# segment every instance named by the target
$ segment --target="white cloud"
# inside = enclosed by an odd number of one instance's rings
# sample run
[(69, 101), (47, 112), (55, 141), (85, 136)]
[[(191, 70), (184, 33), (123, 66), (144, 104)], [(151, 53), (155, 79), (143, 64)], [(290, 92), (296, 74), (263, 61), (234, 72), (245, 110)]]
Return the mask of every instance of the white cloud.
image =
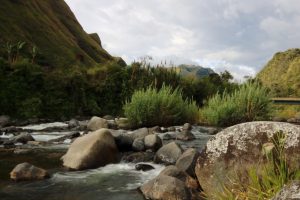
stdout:
[(84, 0), (66, 0), (80, 22), (87, 32), (95, 32), (99, 33), (104, 47), (113, 55), (121, 56), (128, 62), (145, 55), (151, 55), (161, 60), (175, 59), (174, 63), (181, 62), (205, 61), (200, 63), (221, 71), (228, 70), (239, 78), (245, 75), (253, 75), (262, 68), (275, 52), (300, 46), (300, 7), (299, 0), (254, 0), (250, 1), (232, 0), (215, 0), (211, 1), (203, 0), (166, 0), (162, 1), (158, 0), (145, 1), (135, 0)]

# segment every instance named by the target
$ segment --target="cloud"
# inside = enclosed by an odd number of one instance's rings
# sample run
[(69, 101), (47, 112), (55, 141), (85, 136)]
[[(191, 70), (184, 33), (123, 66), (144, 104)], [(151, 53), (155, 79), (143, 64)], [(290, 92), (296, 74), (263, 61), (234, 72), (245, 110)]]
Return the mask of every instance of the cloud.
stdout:
[(158, 0), (145, 1), (135, 0), (112, 0), (108, 1), (102, 0), (66, 0), (80, 22), (87, 32), (96, 32), (100, 35), (103, 45), (111, 54), (123, 57), (128, 62), (146, 55), (150, 55), (162, 60), (174, 59), (174, 63), (183, 62), (199, 63), (221, 71), (228, 70), (238, 78), (258, 72), (276, 52), (300, 46), (300, 5), (297, 0), (254, 0), (250, 1), (232, 0), (216, 0), (212, 1), (202, 0), (166, 0), (162, 1)]

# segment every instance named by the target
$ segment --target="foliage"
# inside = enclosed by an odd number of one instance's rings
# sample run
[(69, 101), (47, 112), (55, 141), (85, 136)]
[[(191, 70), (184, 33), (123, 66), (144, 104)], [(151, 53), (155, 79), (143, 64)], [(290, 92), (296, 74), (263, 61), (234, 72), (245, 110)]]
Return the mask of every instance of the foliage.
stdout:
[(123, 115), (123, 104), (127, 99), (131, 97), (135, 90), (141, 90), (151, 86), (157, 89), (161, 89), (164, 83), (174, 89), (178, 87), (182, 88), (182, 95), (186, 98), (193, 99), (198, 105), (202, 105), (204, 99), (218, 91), (222, 92), (225, 88), (231, 92), (237, 85), (224, 80), (217, 73), (201, 79), (189, 79), (180, 77), (174, 68), (159, 65), (154, 67), (142, 62), (135, 62), (130, 65), (125, 67), (119, 64), (117, 59), (107, 63), (88, 68), (85, 68), (79, 65), (73, 65), (63, 68), (56, 68), (46, 67), (41, 65), (35, 61), (37, 47), (33, 47), (27, 56), (26, 51), (22, 51), (13, 63), (6, 57), (0, 60), (0, 106), (1, 114), (5, 114), (17, 118), (24, 118), (39, 117), (55, 119), (70, 117), (78, 115), (83, 116), (112, 114), (110, 115)]
[(273, 96), (280, 97), (300, 97), (300, 49), (289, 49), (288, 51), (276, 53), (263, 69), (262, 71), (258, 73), (257, 78), (261, 83), (272, 90)]
[[(231, 179), (230, 184), (223, 187), (223, 191), (217, 194), (213, 194), (213, 199), (220, 200), (265, 200), (270, 199), (275, 196), (278, 191), (287, 183), (292, 180), (298, 180), (300, 177), (300, 169), (291, 169), (288, 164), (284, 147), (286, 139), (286, 133), (278, 132), (273, 135), (272, 141), (274, 148), (270, 151), (263, 149), (263, 152), (266, 157), (266, 162), (261, 165), (252, 166), (247, 172), (248, 177), (248, 181), (241, 181), (238, 177)], [(256, 166), (260, 166), (259, 168)]]
[(249, 82), (240, 87), (232, 93), (228, 93), (226, 90), (222, 95), (218, 93), (208, 100), (208, 101), (204, 108), (200, 110), (200, 116), (201, 120), (210, 124), (210, 125), (227, 126), (239, 123), (256, 120), (266, 119), (269, 117), (271, 110), (271, 105), (270, 96), (266, 88), (262, 87), (261, 85), (256, 82), (253, 83)]
[[(33, 0), (27, 1), (13, 0), (6, 0), (1, 2), (0, 7), (0, 43), (8, 45), (0, 45), (0, 54), (5, 56), (5, 58), (10, 57), (11, 62), (15, 62), (15, 58), (20, 59), (21, 52), (30, 50), (31, 54), (30, 56), (34, 57), (35, 63), (37, 63), (56, 68), (60, 67), (64, 67), (72, 65), (79, 65), (87, 67), (96, 65), (98, 63), (105, 63), (113, 60), (113, 57), (106, 52), (91, 36), (84, 31), (74, 15), (64, 0), (58, 0), (54, 1), (50, 0)], [(36, 54), (31, 46), (38, 46), (40, 55), (33, 56)], [(13, 58), (12, 54), (16, 55)]]
[(138, 90), (134, 92), (130, 101), (126, 103), (124, 107), (125, 115), (133, 126), (144, 126), (165, 125), (178, 124), (186, 122), (195, 122), (197, 117), (198, 108), (194, 102), (187, 99), (184, 99), (181, 90), (177, 88), (174, 90), (170, 87), (162, 85), (162, 89), (158, 90), (152, 87), (149, 87), (145, 90)]
[(300, 106), (296, 105), (274, 105), (274, 108), (273, 117), (278, 119), (287, 120), (296, 116), (298, 112), (299, 114), (300, 112)]

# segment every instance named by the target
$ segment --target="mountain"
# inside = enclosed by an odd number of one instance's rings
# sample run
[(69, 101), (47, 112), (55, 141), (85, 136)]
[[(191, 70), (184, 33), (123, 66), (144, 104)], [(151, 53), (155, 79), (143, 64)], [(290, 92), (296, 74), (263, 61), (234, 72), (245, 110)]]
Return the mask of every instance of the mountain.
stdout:
[(284, 52), (280, 52), (276, 53), (273, 57), (262, 70), (262, 71), (258, 73), (257, 77), (264, 85), (268, 87), (274, 92), (276, 96), (284, 96), (282, 97), (291, 96), (300, 96), (300, 49), (290, 49)]
[(7, 51), (5, 46), (7, 43), (14, 44), (18, 42), (26, 42), (28, 50), (32, 46), (37, 46), (39, 54), (40, 54), (39, 61), (48, 66), (68, 66), (76, 64), (86, 66), (92, 66), (98, 63), (103, 63), (115, 59), (102, 48), (100, 39), (98, 35), (94, 33), (89, 35), (85, 32), (64, 0), (1, 0), (0, 9), (0, 55), (5, 55)]
[(182, 64), (177, 67), (177, 70), (180, 75), (184, 77), (192, 77), (201, 78), (211, 75), (209, 74), (216, 73), (210, 68), (205, 68), (201, 66), (195, 65), (188, 65)]

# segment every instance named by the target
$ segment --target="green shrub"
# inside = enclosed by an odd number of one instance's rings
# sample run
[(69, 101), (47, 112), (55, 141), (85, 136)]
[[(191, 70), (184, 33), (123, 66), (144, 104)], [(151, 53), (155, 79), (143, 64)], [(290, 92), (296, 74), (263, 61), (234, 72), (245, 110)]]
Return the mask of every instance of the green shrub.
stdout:
[(173, 90), (171, 87), (162, 85), (164, 86), (159, 90), (149, 87), (145, 90), (139, 90), (135, 91), (131, 98), (131, 101), (126, 103), (124, 106), (125, 115), (129, 120), (132, 125), (137, 127), (140, 126), (170, 125), (180, 124), (186, 122), (194, 122), (197, 120), (197, 116), (198, 108), (194, 102), (183, 98), (182, 94), (180, 89)]
[(200, 116), (201, 120), (212, 125), (223, 126), (227, 126), (248, 121), (268, 119), (270, 115), (271, 111), (271, 106), (270, 95), (267, 89), (258, 84), (259, 83), (253, 82), (255, 83), (247, 83), (241, 86), (231, 94), (225, 91), (222, 95), (218, 94), (209, 99), (205, 107), (200, 110)]

